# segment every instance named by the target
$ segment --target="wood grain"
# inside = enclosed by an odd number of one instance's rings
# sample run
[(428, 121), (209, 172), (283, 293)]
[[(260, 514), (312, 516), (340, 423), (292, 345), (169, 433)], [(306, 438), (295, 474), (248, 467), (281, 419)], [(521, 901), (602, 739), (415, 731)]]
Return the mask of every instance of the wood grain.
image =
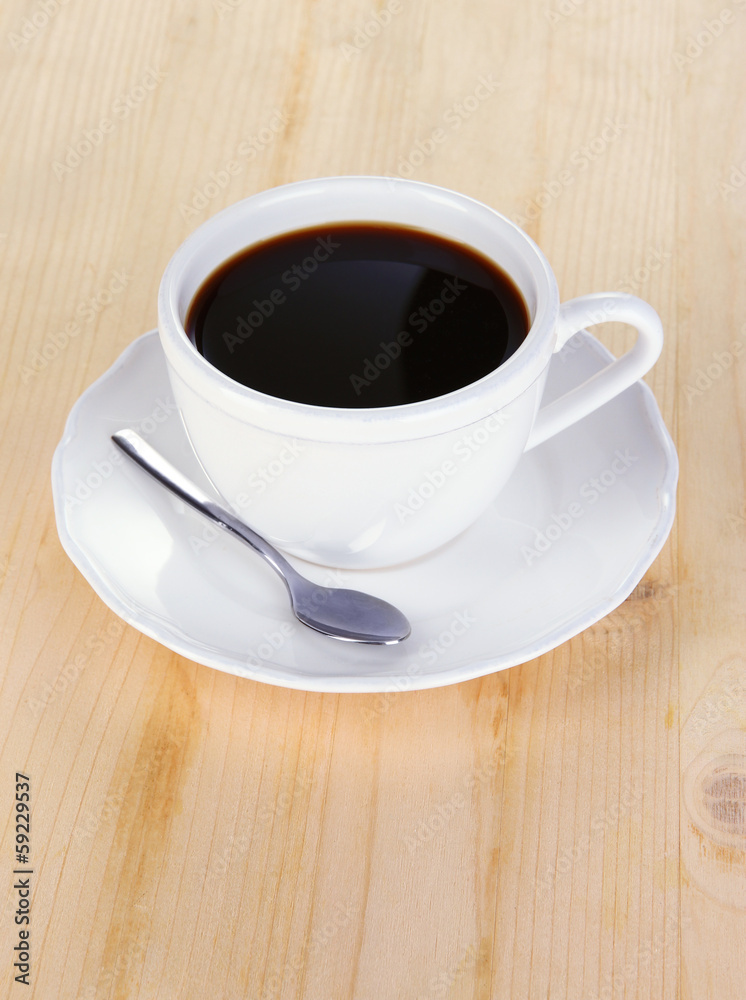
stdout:
[[(3, 320), (0, 589), (0, 857), (3, 868), (0, 996), (71, 1000), (223, 997), (326, 1000), (740, 998), (746, 977), (746, 621), (746, 292), (743, 281), (746, 204), (746, 106), (742, 68), (746, 18), (743, 2), (624, 4), (621, 0), (367, 4), (350, 0), (128, 2), (7, 0), (0, 13), (4, 52), (0, 66), (0, 294)], [(662, 315), (667, 336), (663, 356), (648, 378), (681, 454), (680, 508), (671, 538), (642, 583), (614, 614), (550, 654), (500, 674), (445, 689), (380, 697), (302, 694), (244, 681), (186, 661), (119, 622), (71, 565), (56, 538), (49, 485), (50, 460), (73, 401), (136, 336), (154, 326), (158, 280), (172, 251), (196, 225), (238, 198), (288, 180), (347, 173), (398, 173), (462, 190), (521, 220), (553, 263), (563, 296), (619, 287), (648, 299)], [(13, 774), (31, 775), (34, 866), (31, 990), (13, 981)], [(610, 325), (602, 337), (619, 352), (630, 333)], [(223, 186), (214, 182), (231, 160), (241, 167)], [(431, 150), (427, 142), (438, 127), (447, 138)]]

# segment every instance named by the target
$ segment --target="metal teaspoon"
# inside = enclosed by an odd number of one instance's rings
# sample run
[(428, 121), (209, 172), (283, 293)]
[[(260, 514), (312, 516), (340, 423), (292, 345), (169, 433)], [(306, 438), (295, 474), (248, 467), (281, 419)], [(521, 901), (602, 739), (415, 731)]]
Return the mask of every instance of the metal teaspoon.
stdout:
[(252, 529), (210, 497), (132, 430), (124, 429), (113, 434), (112, 439), (124, 453), (169, 490), (224, 530), (235, 535), (266, 560), (284, 581), (289, 592), (292, 609), (299, 621), (322, 634), (338, 639), (369, 644), (395, 644), (409, 637), (410, 625), (406, 617), (394, 606), (378, 598), (354, 590), (324, 587), (313, 583), (299, 574), (280, 552)]

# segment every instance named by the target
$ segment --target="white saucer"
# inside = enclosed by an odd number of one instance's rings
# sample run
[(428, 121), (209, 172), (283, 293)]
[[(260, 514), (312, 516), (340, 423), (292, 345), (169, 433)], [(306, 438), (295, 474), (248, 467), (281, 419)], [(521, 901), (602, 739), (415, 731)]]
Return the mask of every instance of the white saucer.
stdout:
[[(298, 689), (339, 692), (391, 691), (440, 686), (473, 678), (532, 659), (574, 636), (613, 610), (630, 594), (664, 544), (674, 518), (678, 458), (651, 391), (640, 382), (578, 424), (525, 455), (497, 502), (463, 535), (431, 555), (393, 569), (339, 572), (303, 563), (299, 568), (320, 583), (337, 583), (377, 594), (401, 608), (413, 624), (411, 637), (396, 647), (360, 646), (323, 637), (294, 621), (281, 580), (239, 542), (214, 528), (119, 454), (108, 436), (122, 427), (133, 427), (203, 487), (211, 489), (191, 449), (173, 400), (156, 332), (141, 336), (75, 404), (52, 462), (52, 484), (59, 537), (67, 553), (106, 604), (132, 626), (192, 660), (241, 676)], [(578, 334), (552, 361), (545, 399), (551, 400), (605, 365), (612, 356), (589, 333)]]

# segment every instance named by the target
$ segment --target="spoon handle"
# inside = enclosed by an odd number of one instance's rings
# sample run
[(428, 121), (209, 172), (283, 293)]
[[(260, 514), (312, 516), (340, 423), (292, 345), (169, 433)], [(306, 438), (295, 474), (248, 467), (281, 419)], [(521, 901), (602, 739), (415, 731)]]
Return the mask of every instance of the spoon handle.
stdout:
[(289, 579), (297, 576), (296, 571), (272, 545), (202, 490), (136, 433), (128, 428), (113, 433), (112, 439), (123, 452), (170, 491), (218, 526), (237, 536), (267, 561), (282, 578), (290, 591)]

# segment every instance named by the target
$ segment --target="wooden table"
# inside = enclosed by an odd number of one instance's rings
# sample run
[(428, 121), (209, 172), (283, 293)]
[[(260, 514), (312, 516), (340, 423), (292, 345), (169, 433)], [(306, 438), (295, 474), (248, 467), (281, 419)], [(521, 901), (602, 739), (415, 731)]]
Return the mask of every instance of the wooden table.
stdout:
[[(618, 0), (532, 0), (526, 3), (352, 2), (7, 0), (2, 11), (0, 258), (3, 325), (0, 760), (2, 903), (0, 996), (91, 1000), (98, 997), (425, 1000), (429, 998), (744, 998), (746, 994), (746, 667), (744, 636), (746, 375), (744, 2), (625, 4)], [(392, 696), (384, 712), (367, 712), (377, 697), (306, 694), (241, 680), (183, 659), (119, 622), (75, 569), (57, 541), (50, 491), (50, 461), (72, 403), (136, 336), (155, 326), (157, 282), (171, 253), (197, 224), (241, 197), (293, 179), (347, 173), (399, 173), (460, 190), (520, 219), (554, 264), (563, 297), (622, 286), (653, 303), (668, 334), (662, 358), (648, 378), (681, 455), (678, 515), (670, 540), (634, 594), (605, 622), (539, 659), (474, 682)], [(30, 775), (32, 810), (31, 989), (12, 980), (20, 890), (14, 887), (14, 772)], [(404, 839), (452, 799), (470, 774), (480, 776), (442, 831), (411, 851)], [(602, 338), (618, 352), (630, 331), (608, 327)]]

